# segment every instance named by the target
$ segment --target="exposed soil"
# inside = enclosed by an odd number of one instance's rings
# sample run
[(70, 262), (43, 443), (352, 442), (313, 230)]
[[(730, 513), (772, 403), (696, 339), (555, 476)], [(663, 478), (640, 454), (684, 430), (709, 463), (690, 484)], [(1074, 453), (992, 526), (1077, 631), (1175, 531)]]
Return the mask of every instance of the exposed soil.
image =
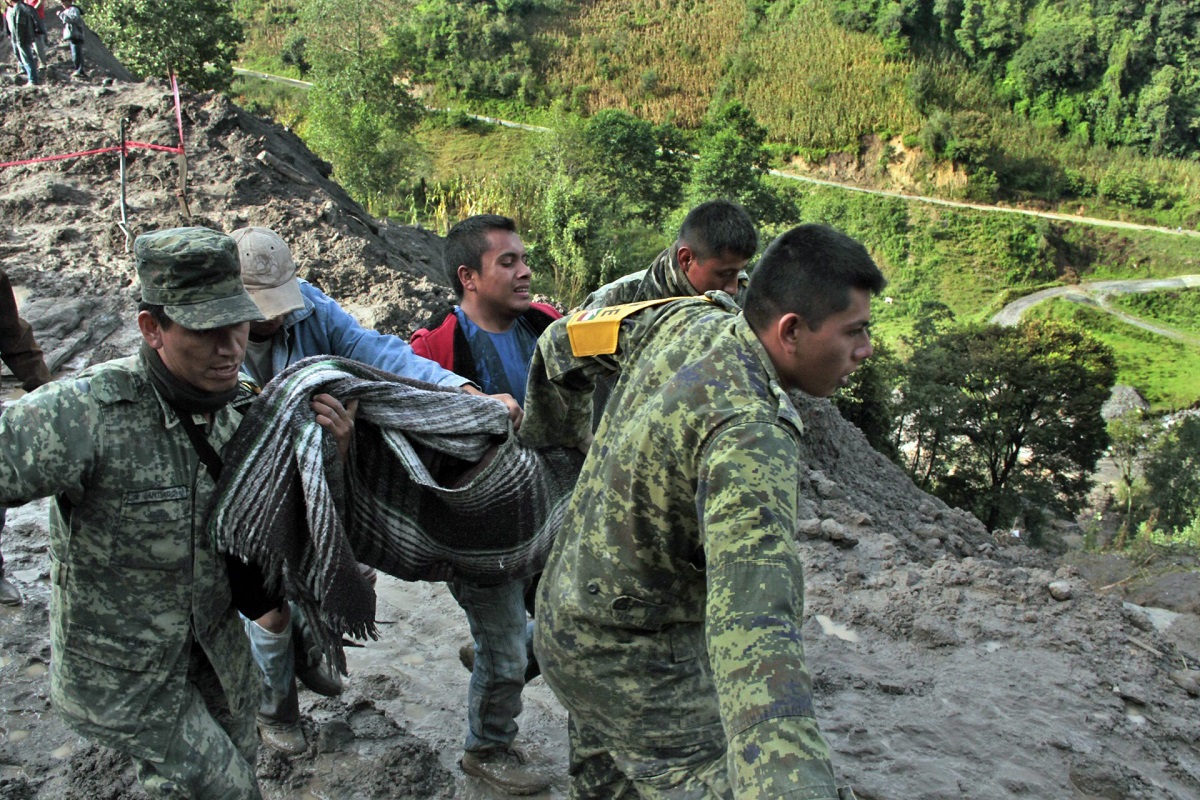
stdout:
[[(815, 678), (819, 718), (835, 752), (836, 768), (863, 798), (1194, 798), (1200, 795), (1200, 623), (1195, 565), (1180, 565), (1175, 573), (1121, 582), (1136, 570), (1120, 561), (1074, 557), (1068, 564), (990, 535), (974, 518), (922, 493), (823, 401), (797, 400), (806, 422), (801, 524), (797, 539), (807, 567), (807, 656)], [(220, 97), (182, 94), (187, 156), (186, 209), (178, 196), (179, 157), (139, 149), (128, 158), (127, 215), (132, 232), (193, 223), (228, 230), (251, 224), (272, 227), (285, 236), (305, 274), (369, 325), (404, 334), (447, 308), (450, 294), (435, 270), (439, 241), (431, 232), (374, 221), (329, 178), (329, 170), (291, 132), (245, 113)], [(498, 796), (458, 772), (468, 673), (458, 664), (457, 647), (468, 638), (466, 621), (444, 587), (379, 578), (381, 640), (348, 650), (351, 678), (336, 701), (301, 693), (310, 753), (291, 761), (263, 752), (258, 769), (267, 798), (492, 798)], [(0, 264), (21, 287), (25, 310), (61, 379), (92, 362), (134, 352), (134, 269), (120, 225), (118, 158), (108, 155), (0, 170)], [(11, 574), (27, 595), (24, 607), (0, 610), (0, 798), (142, 798), (127, 760), (76, 737), (60, 723), (48, 703), (48, 567), (45, 500), (11, 511), (2, 547)], [(173, 146), (177, 140), (172, 94), (163, 83), (105, 85), (92, 81), (35, 88), (0, 87), (0, 162), (112, 145), (121, 117), (129, 120), (129, 139)], [(566, 797), (566, 716), (540, 678), (527, 688), (519, 742), (553, 783), (547, 797)]]

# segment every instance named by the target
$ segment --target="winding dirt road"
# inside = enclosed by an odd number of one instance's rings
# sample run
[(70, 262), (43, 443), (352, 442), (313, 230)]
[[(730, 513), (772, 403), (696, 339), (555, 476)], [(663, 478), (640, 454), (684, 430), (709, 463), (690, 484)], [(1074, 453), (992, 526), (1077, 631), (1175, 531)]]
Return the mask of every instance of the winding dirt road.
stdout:
[(1200, 275), (1184, 275), (1169, 278), (1097, 281), (1049, 288), (1029, 294), (1008, 304), (990, 319), (991, 323), (1003, 326), (1012, 326), (1018, 323), (1023, 313), (1029, 308), (1047, 299), (1061, 297), (1070, 301), (1094, 306), (1119, 318), (1124, 322), (1158, 334), (1190, 344), (1200, 346), (1200, 338), (1190, 334), (1136, 317), (1113, 307), (1109, 301), (1111, 295), (1149, 292), (1158, 290), (1200, 287)]

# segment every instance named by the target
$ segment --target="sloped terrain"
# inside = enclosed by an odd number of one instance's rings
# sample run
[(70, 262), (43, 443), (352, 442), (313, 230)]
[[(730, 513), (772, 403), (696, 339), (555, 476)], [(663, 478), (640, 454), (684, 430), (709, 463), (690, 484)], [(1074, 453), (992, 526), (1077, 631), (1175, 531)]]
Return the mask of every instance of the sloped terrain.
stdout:
[[(1157, 594), (1155, 602), (1178, 605), (1174, 612), (1130, 606), (1091, 589), (1079, 570), (989, 535), (975, 519), (922, 493), (823, 401), (796, 398), (806, 424), (799, 544), (807, 567), (807, 653), (816, 683), (818, 714), (835, 752), (836, 767), (862, 798), (1192, 798), (1200, 796), (1200, 663), (1194, 588)], [(369, 324), (404, 334), (447, 306), (450, 294), (437, 275), (438, 239), (428, 232), (374, 221), (329, 178), (329, 171), (291, 132), (247, 114), (220, 97), (184, 93), (182, 111), (187, 153), (187, 194), (177, 196), (181, 164), (177, 155), (139, 150), (129, 157), (126, 196), (130, 232), (197, 223), (227, 230), (250, 224), (274, 227), (288, 240), (305, 274)], [(494, 797), (456, 769), (465, 722), (466, 678), (455, 653), (468, 634), (462, 615), (443, 587), (384, 579), (380, 581), (382, 640), (351, 650), (348, 691), (336, 701), (301, 695), (311, 752), (290, 762), (264, 752), (258, 766), (269, 798)], [(135, 349), (135, 274), (120, 223), (118, 158), (111, 154), (0, 170), (0, 264), (22, 289), (25, 310), (60, 376)], [(75, 737), (58, 722), (48, 702), (46, 503), (12, 510), (2, 545), (11, 573), (28, 596), (25, 607), (0, 613), (0, 798), (140, 798), (127, 761)], [(122, 118), (129, 119), (128, 139), (174, 146), (177, 138), (171, 89), (163, 84), (88, 83), (0, 90), (0, 162), (111, 146)], [(566, 796), (565, 716), (541, 680), (528, 687), (520, 740), (553, 781), (550, 797)]]

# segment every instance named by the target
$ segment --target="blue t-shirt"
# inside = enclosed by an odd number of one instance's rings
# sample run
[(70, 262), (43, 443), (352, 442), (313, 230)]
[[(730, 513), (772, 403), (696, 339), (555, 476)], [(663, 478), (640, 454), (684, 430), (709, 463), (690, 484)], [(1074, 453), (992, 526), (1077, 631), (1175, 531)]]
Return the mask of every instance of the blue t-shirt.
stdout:
[(480, 328), (467, 317), (457, 306), (455, 312), (460, 327), (468, 342), (482, 389), (487, 394), (506, 393), (512, 395), (520, 405), (524, 405), (526, 384), (529, 368), (537, 342), (537, 337), (523, 320), (518, 320), (506, 333), (491, 333)]

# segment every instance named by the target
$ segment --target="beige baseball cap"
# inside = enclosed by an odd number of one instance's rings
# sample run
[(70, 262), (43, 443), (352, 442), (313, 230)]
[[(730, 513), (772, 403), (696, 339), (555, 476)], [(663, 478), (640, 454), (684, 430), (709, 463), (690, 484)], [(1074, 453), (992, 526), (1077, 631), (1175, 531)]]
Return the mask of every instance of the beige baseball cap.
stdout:
[(242, 281), (247, 291), (265, 317), (269, 320), (303, 308), (305, 304), (296, 275), (297, 269), (286, 244), (280, 236), (272, 230), (261, 227), (247, 227), (233, 231), (230, 235), (236, 244), (241, 268)]

